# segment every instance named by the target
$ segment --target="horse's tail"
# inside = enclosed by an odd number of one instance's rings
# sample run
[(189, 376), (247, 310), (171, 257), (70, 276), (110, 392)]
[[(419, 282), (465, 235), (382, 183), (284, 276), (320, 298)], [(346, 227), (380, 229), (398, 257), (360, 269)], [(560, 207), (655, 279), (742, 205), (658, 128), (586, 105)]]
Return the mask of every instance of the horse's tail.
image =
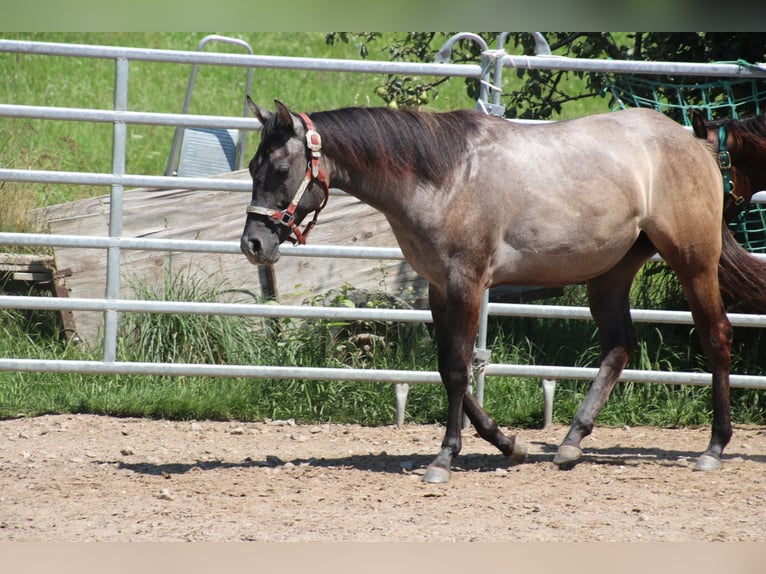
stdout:
[(720, 288), (723, 295), (735, 302), (742, 302), (751, 311), (755, 313), (766, 313), (766, 264), (746, 251), (735, 239), (724, 222), (722, 228), (723, 246), (718, 270)]

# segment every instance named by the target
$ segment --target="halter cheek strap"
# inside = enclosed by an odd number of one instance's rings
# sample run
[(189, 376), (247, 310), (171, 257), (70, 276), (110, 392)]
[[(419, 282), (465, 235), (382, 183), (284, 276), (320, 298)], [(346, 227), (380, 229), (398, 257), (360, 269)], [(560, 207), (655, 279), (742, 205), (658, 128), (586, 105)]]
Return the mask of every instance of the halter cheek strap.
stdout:
[[(282, 225), (289, 227), (295, 238), (287, 238), (294, 243), (305, 244), (306, 238), (315, 225), (320, 211), (325, 207), (329, 196), (329, 184), (326, 175), (319, 165), (319, 160), (321, 156), (321, 137), (314, 127), (313, 123), (306, 113), (299, 114), (306, 126), (306, 145), (310, 152), (310, 157), (304, 177), (289, 205), (285, 210), (278, 210), (251, 205), (247, 207), (246, 212), (263, 215), (274, 218)], [(313, 218), (305, 227), (302, 232), (295, 221), (295, 213), (304, 193), (310, 184), (315, 181), (319, 182), (324, 192), (324, 199), (322, 203), (314, 212)]]
[(744, 197), (734, 192), (735, 186), (732, 174), (731, 154), (728, 150), (727, 143), (727, 135), (725, 127), (722, 124), (719, 128), (718, 137), (719, 143), (718, 160), (719, 168), (722, 174), (724, 191), (725, 196), (730, 194), (736, 206), (741, 206), (744, 201)]

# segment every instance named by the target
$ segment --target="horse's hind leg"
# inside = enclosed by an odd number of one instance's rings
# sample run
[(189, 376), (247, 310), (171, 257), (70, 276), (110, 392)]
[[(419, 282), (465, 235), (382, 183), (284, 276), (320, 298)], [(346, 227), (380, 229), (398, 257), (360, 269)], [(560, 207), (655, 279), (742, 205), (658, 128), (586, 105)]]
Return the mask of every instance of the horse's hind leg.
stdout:
[(583, 454), (579, 443), (591, 433), (597, 417), (604, 405), (636, 345), (636, 338), (629, 312), (629, 307), (626, 289), (621, 289), (618, 295), (603, 281), (592, 281), (587, 284), (593, 317), (598, 326), (601, 350), (601, 362), (597, 375), (593, 381), (586, 396), (577, 411), (565, 439), (559, 447), (553, 462), (560, 467), (567, 468), (577, 463)]
[(607, 400), (615, 384), (636, 346), (636, 336), (630, 316), (629, 293), (634, 276), (643, 263), (654, 252), (651, 244), (642, 237), (622, 261), (604, 275), (592, 279), (587, 283), (589, 302), (592, 315), (598, 327), (601, 351), (601, 362), (597, 375), (592, 383), (586, 396), (575, 415), (568, 432), (558, 450), (553, 462), (561, 468), (569, 468), (578, 462), (582, 455), (581, 444), (582, 439), (591, 433), (597, 417)]
[(473, 395), (467, 392), (464, 398), (464, 408), (467, 415), (476, 429), (480, 436), (495, 446), (507, 457), (517, 463), (524, 463), (527, 457), (527, 445), (516, 436), (508, 437), (501, 432), (497, 424), (483, 409)]
[(731, 355), (732, 328), (724, 309), (719, 290), (716, 268), (697, 275), (691, 279), (679, 277), (684, 288), (697, 331), (712, 374), (713, 406), (713, 420), (711, 438), (708, 448), (697, 460), (695, 470), (718, 470), (721, 466), (721, 456), (732, 435), (730, 412), (729, 382)]

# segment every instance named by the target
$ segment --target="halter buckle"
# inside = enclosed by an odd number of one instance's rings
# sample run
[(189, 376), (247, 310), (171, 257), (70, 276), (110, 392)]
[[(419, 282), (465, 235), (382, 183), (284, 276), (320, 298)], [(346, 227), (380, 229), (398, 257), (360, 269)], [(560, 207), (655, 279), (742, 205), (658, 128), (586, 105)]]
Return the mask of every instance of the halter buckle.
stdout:
[(731, 169), (732, 166), (731, 161), (731, 156), (728, 150), (723, 150), (718, 153), (718, 157), (719, 169), (724, 170)]
[(306, 142), (307, 146), (311, 151), (316, 153), (320, 151), (322, 146), (320, 134), (316, 130), (312, 129), (308, 129), (306, 132)]
[(287, 211), (281, 211), (278, 217), (278, 221), (282, 224), (286, 226), (290, 227), (295, 218), (293, 214)]

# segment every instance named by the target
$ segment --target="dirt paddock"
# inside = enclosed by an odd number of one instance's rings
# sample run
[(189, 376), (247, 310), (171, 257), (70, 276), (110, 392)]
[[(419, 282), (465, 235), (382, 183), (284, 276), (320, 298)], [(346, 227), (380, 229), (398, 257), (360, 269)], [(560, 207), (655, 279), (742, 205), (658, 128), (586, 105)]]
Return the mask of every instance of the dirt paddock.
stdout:
[(585, 442), (585, 461), (570, 471), (560, 471), (550, 462), (565, 428), (518, 431), (529, 444), (529, 461), (521, 466), (510, 463), (470, 430), (464, 431), (464, 448), (448, 485), (430, 485), (419, 480), (438, 449), (444, 429), (438, 426), (362, 427), (355, 425), (296, 426), (289, 421), (239, 422), (175, 422), (78, 415), (61, 415), (0, 421), (0, 541), (299, 541), (388, 542), (407, 541), (766, 541), (766, 427), (738, 426), (727, 450), (722, 472), (692, 473), (695, 456), (707, 445), (709, 429), (597, 428)]

